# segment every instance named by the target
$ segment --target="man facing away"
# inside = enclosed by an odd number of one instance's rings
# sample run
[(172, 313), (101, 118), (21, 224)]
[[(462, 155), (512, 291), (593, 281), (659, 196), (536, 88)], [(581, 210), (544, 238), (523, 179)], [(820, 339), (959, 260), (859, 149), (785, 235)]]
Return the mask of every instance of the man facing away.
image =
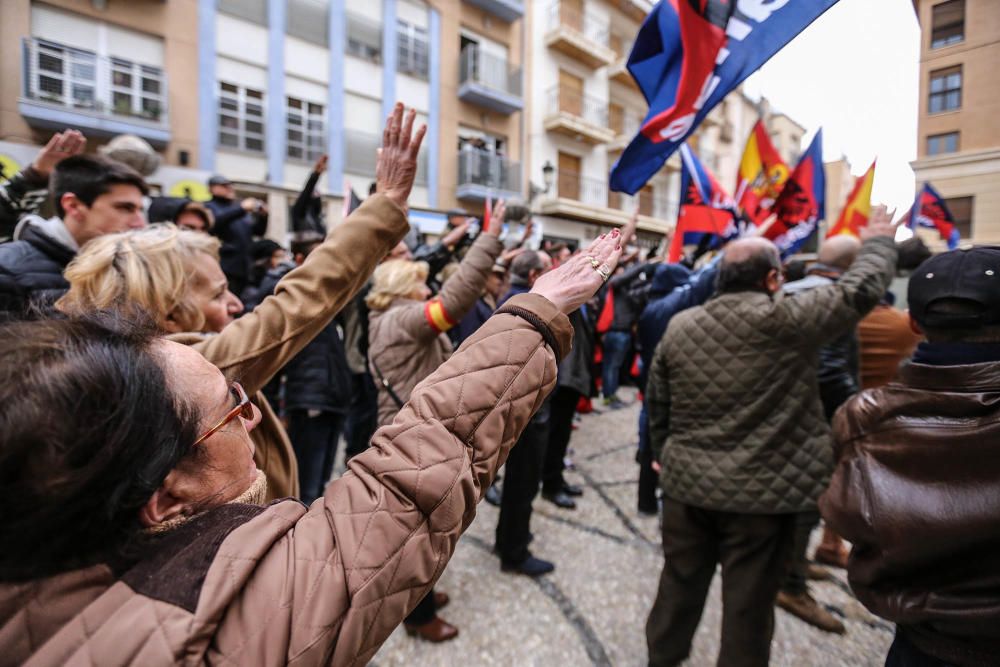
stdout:
[(880, 299), (893, 275), (896, 257), (891, 225), (886, 218), (874, 218), (864, 232), (865, 242), (854, 265), (835, 283), (788, 296), (780, 295), (781, 265), (777, 247), (762, 238), (744, 239), (730, 244), (720, 265), (716, 296), (705, 304), (675, 315), (655, 352), (647, 387), (651, 444), (662, 465), (662, 533), (665, 563), (646, 629), (650, 666), (677, 665), (687, 657), (718, 562), (722, 565), (723, 626), (718, 665), (767, 665), (773, 628), (773, 606), (790, 557), (796, 513), (813, 508), (833, 469), (832, 441), (816, 386), (819, 347), (851, 328)]
[(63, 276), (64, 269), (86, 242), (101, 235), (141, 228), (146, 224), (143, 208), (143, 197), (147, 192), (147, 186), (140, 175), (125, 165), (106, 158), (88, 155), (77, 155), (61, 160), (54, 168), (50, 180), (57, 216), (47, 219), (32, 215), (22, 218), (14, 234), (16, 241), (0, 245), (0, 318), (21, 317), (30, 306), (48, 306), (69, 288)]
[(848, 402), (834, 418), (834, 433), (840, 459), (829, 488), (819, 502), (824, 519), (854, 545), (848, 568), (849, 581), (859, 600), (875, 614), (896, 623), (896, 637), (886, 660), (887, 667), (932, 667), (1000, 664), (1000, 465), (997, 443), (1000, 438), (1000, 246), (986, 246), (943, 253), (924, 262), (912, 274), (907, 292), (913, 328), (927, 335), (909, 362), (902, 364), (896, 380), (883, 387), (865, 391)]

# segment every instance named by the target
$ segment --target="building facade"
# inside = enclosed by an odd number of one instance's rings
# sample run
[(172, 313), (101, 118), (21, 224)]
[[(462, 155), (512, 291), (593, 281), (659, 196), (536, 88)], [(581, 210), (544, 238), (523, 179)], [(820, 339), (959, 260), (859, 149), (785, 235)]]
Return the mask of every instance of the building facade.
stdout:
[(962, 238), (979, 243), (1000, 243), (1000, 122), (1000, 88), (996, 71), (1000, 60), (1000, 6), (993, 0), (914, 0), (914, 6), (921, 29), (917, 159), (912, 163), (918, 188), (925, 182), (931, 183), (945, 199), (958, 224)]
[(265, 198), (271, 210), (269, 235), (281, 239), (288, 232), (288, 210), (320, 154), (329, 154), (329, 170), (322, 185), (330, 220), (340, 220), (342, 196), (349, 187), (364, 198), (375, 176), (375, 157), (385, 119), (397, 99), (418, 112), (418, 121), (429, 125), (411, 199), (414, 222), (434, 234), (444, 226), (443, 210), (459, 205), (479, 213), (486, 197), (517, 196), (523, 191), (521, 111), (524, 107), (522, 0), (251, 0), (10, 0), (0, 3), (0, 16), (4, 69), (0, 81), (0, 157), (11, 169), (25, 165), (54, 131), (73, 126), (85, 132), (90, 150), (126, 131), (148, 140), (161, 155), (163, 166), (148, 180), (165, 192), (206, 198), (205, 182), (211, 173), (222, 173), (236, 182), (240, 194)]

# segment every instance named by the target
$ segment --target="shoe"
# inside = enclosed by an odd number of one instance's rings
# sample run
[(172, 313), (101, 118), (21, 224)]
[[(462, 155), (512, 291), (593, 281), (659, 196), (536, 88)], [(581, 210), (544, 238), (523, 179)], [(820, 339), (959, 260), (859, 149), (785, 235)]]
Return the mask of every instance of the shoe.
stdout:
[(418, 638), (435, 643), (440, 643), (456, 638), (459, 633), (458, 628), (448, 623), (436, 615), (433, 620), (423, 625), (411, 625), (404, 622), (404, 627), (406, 632), (409, 636)]
[(847, 549), (843, 547), (837, 550), (825, 549), (819, 546), (814, 553), (813, 560), (819, 564), (842, 569), (846, 569), (848, 563), (849, 553)]
[(844, 634), (846, 630), (844, 625), (828, 611), (820, 606), (808, 592), (793, 595), (780, 591), (777, 596), (776, 605), (811, 625), (827, 632), (838, 634)]
[(811, 563), (808, 564), (807, 577), (811, 580), (820, 581), (829, 580), (833, 578), (831, 573), (825, 568), (815, 564)]
[(505, 572), (525, 575), (531, 577), (537, 577), (551, 572), (556, 568), (553, 563), (529, 555), (525, 560), (518, 564), (501, 563), (501, 570)]
[(575, 497), (579, 497), (583, 495), (583, 489), (579, 486), (566, 483), (562, 488), (562, 493), (568, 496)]
[(555, 493), (542, 493), (543, 498), (559, 507), (563, 509), (575, 509), (576, 505), (575, 501), (565, 493), (562, 491)]
[(496, 484), (492, 484), (488, 489), (485, 495), (485, 500), (490, 504), (497, 507), (501, 506), (502, 494), (501, 489)]
[(435, 607), (437, 610), (441, 610), (449, 604), (450, 598), (447, 593), (443, 592), (435, 591), (434, 596)]

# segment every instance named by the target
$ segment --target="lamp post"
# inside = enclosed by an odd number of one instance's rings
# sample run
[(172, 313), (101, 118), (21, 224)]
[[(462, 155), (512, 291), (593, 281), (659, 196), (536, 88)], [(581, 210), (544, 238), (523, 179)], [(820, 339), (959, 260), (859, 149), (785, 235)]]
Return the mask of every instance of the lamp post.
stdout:
[(543, 181), (544, 187), (540, 187), (529, 181), (529, 207), (537, 195), (549, 193), (553, 184), (555, 169), (551, 162), (547, 160), (542, 167)]

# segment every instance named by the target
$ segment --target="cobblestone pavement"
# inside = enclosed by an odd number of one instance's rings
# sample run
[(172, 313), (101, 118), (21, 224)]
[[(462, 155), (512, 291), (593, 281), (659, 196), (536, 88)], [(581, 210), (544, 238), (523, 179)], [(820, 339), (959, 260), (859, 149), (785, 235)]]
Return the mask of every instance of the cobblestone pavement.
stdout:
[[(555, 572), (537, 580), (499, 572), (499, 561), (491, 552), (498, 511), (483, 501), (476, 519), (462, 539), (437, 588), (450, 594), (452, 602), (440, 615), (460, 628), (459, 638), (439, 646), (409, 638), (400, 626), (371, 662), (378, 667), (495, 665), (582, 666), (593, 665), (638, 666), (646, 664), (644, 624), (654, 596), (662, 562), (657, 518), (642, 517), (635, 509), (637, 467), (634, 461), (638, 407), (634, 402), (624, 409), (583, 416), (570, 444), (575, 468), (566, 477), (586, 489), (575, 510), (561, 510), (539, 497), (534, 504), (532, 552), (557, 564)], [(814, 596), (847, 624), (847, 636), (828, 635), (781, 611), (777, 611), (771, 664), (778, 666), (881, 666), (892, 637), (892, 626), (868, 613), (850, 594), (843, 571), (835, 571), (835, 580), (811, 584)], [(719, 580), (716, 576), (687, 666), (715, 665), (720, 624)]]

